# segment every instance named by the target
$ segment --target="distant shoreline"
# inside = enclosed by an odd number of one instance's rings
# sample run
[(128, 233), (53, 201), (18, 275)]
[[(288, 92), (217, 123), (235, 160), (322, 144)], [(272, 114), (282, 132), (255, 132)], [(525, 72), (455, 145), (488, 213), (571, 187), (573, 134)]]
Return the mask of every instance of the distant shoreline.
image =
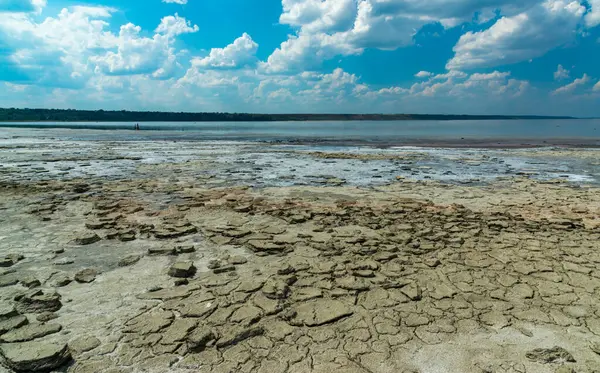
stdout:
[(95, 111), (83, 110), (41, 109), (0, 109), (0, 123), (21, 122), (94, 122), (102, 123), (121, 122), (268, 122), (328, 121), (404, 121), (411, 120), (416, 121), (420, 120), (441, 121), (464, 120), (538, 120), (561, 119), (585, 119), (568, 116), (509, 115), (472, 115), (426, 114), (304, 114), (300, 113), (278, 114), (230, 113), (208, 113), (125, 111), (109, 111), (99, 110)]

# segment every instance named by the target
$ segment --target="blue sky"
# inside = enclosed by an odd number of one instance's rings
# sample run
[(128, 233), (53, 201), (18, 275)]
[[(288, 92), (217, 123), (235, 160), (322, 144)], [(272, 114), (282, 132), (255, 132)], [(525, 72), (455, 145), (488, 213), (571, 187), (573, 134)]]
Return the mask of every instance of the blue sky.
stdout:
[(135, 110), (260, 112), (319, 112), (521, 114), (600, 116), (600, 0), (215, 0), (99, 0), (77, 1), (45, 0), (0, 0), (0, 106)]

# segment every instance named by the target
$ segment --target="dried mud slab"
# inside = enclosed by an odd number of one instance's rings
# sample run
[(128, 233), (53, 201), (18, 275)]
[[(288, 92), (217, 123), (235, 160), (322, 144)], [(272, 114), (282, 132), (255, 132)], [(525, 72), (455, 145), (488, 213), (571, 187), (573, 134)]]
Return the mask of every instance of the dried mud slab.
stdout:
[[(144, 165), (145, 172), (156, 172), (152, 177), (118, 181), (99, 178), (66, 181), (54, 180), (1, 189), (0, 202), (5, 208), (0, 234), (11, 264), (0, 271), (0, 349), (8, 369), (15, 371), (60, 369), (70, 372), (330, 372), (555, 372), (559, 371), (594, 372), (600, 364), (600, 313), (600, 253), (600, 192), (595, 188), (575, 188), (563, 183), (541, 183), (522, 178), (479, 186), (453, 186), (432, 182), (402, 182), (374, 188), (304, 186), (268, 188), (214, 186), (215, 178), (171, 179), (181, 164)], [(336, 154), (319, 158), (334, 159), (346, 156)]]

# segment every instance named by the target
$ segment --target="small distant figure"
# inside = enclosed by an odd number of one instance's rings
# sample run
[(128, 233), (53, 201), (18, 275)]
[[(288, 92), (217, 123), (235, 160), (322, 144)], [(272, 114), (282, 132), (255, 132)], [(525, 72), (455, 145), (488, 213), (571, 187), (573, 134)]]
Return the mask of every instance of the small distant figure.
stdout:
[(138, 131), (140, 130), (140, 126), (139, 123), (136, 123), (134, 127), (135, 130)]

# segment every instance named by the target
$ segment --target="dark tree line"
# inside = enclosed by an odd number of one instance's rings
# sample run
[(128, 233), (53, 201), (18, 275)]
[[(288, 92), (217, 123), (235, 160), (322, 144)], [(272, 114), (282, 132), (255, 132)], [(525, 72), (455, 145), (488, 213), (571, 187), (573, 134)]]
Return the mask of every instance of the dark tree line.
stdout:
[(569, 119), (570, 117), (518, 116), (488, 115), (435, 115), (413, 114), (263, 114), (241, 113), (216, 113), (168, 112), (123, 111), (88, 110), (34, 109), (0, 108), (0, 121), (31, 121), (82, 122), (198, 122), (225, 121), (315, 121), (338, 120), (482, 120), (505, 119)]

